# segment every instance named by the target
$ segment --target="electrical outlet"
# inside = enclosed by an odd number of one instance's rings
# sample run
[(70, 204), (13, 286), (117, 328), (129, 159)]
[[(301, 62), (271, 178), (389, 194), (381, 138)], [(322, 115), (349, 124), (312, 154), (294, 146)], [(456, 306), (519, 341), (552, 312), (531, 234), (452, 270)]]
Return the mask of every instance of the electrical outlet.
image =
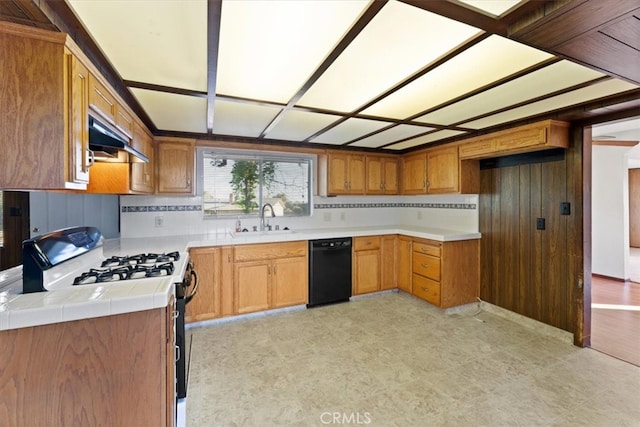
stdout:
[(156, 216), (155, 219), (155, 227), (158, 228), (163, 227), (164, 223), (164, 221), (163, 216)]
[(537, 218), (536, 221), (536, 229), (539, 230), (545, 230), (545, 218)]
[(323, 220), (326, 222), (330, 222), (331, 220), (331, 212), (324, 212), (323, 215)]
[(566, 202), (562, 202), (561, 204), (560, 202), (560, 215), (570, 215), (570, 203)]
[(417, 211), (417, 219), (420, 220), (422, 219), (422, 211), (418, 210), (420, 211)]
[(345, 212), (341, 212), (340, 215), (340, 220), (344, 222), (346, 220), (346, 216)]

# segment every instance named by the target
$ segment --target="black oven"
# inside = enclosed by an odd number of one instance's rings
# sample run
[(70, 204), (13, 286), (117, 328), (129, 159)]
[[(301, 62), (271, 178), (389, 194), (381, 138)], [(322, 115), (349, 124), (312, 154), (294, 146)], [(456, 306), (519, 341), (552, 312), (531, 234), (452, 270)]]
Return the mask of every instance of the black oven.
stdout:
[(177, 311), (176, 328), (176, 345), (178, 349), (178, 354), (176, 358), (176, 372), (177, 384), (176, 389), (177, 399), (186, 398), (188, 374), (188, 358), (190, 353), (187, 348), (187, 343), (185, 329), (185, 314), (186, 306), (192, 299), (196, 295), (198, 286), (198, 278), (197, 274), (193, 268), (193, 263), (189, 260), (181, 283), (176, 283), (176, 307)]

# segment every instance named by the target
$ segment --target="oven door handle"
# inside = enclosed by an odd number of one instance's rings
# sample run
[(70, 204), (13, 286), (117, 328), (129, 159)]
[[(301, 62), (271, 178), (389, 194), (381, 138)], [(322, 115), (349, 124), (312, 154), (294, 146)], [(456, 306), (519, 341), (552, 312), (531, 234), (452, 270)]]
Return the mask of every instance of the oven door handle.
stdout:
[(185, 296), (185, 304), (190, 302), (190, 301), (197, 293), (198, 284), (199, 280), (197, 274), (195, 270), (191, 270), (190, 272), (192, 284), (194, 282), (193, 289), (189, 294), (189, 295)]

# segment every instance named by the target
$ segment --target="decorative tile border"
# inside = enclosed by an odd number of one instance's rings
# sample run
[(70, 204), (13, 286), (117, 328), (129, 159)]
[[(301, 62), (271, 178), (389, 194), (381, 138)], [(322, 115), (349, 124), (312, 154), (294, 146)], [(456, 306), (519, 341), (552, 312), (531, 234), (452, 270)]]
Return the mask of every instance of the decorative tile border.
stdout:
[[(454, 209), (473, 210), (477, 209), (477, 204), (453, 203), (332, 203), (328, 204), (314, 204), (314, 209), (359, 209), (382, 208), (420, 208), (443, 209)], [(193, 212), (203, 210), (201, 205), (155, 205), (151, 206), (121, 206), (121, 213), (157, 212), (166, 212), (189, 211)]]
[(202, 205), (155, 205), (151, 206), (121, 206), (121, 213), (156, 212), (166, 212), (189, 211), (202, 211)]
[(341, 209), (364, 208), (396, 208), (400, 207), (417, 208), (454, 209), (476, 210), (477, 206), (476, 204), (455, 203), (337, 203), (335, 204), (314, 204), (314, 209)]

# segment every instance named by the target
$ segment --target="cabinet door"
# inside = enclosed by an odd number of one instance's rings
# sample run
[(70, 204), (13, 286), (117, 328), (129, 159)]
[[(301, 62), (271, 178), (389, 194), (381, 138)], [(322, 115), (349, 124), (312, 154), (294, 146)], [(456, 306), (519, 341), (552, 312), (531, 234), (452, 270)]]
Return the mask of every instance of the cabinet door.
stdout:
[(308, 303), (308, 282), (307, 257), (296, 257), (292, 258), (277, 259), (273, 261), (272, 291), (274, 300), (273, 303), (273, 308), (304, 304)]
[(383, 163), (384, 159), (382, 157), (374, 156), (366, 156), (366, 194), (384, 194), (384, 168)]
[(396, 245), (397, 237), (393, 234), (388, 236), (383, 236), (382, 241), (381, 282), (381, 289), (385, 290), (389, 289), (393, 289), (397, 287), (396, 276), (396, 264), (395, 260), (396, 256)]
[(423, 152), (422, 154), (412, 155), (408, 156), (403, 159), (403, 194), (420, 194), (426, 192), (426, 175), (427, 161), (426, 156)]
[(459, 165), (458, 150), (456, 146), (451, 148), (439, 149), (427, 152), (427, 172), (428, 194), (455, 193), (459, 192)]
[(236, 263), (234, 267), (234, 310), (236, 314), (240, 314), (266, 310), (270, 308), (270, 303), (269, 284), (271, 273), (271, 262), (258, 261), (250, 262)]
[(398, 163), (397, 159), (383, 159), (383, 167), (384, 181), (383, 179), (384, 193), (387, 194), (398, 194)]
[(221, 315), (220, 281), (220, 253), (221, 249), (217, 247), (215, 248), (199, 248), (190, 250), (190, 258), (194, 265), (194, 270), (198, 273), (199, 282), (196, 296), (186, 306), (186, 322), (206, 320), (216, 318)]
[(173, 426), (176, 418), (176, 371), (176, 361), (175, 356), (176, 352), (175, 348), (176, 344), (175, 329), (175, 300), (172, 296), (166, 309), (166, 314), (165, 323), (167, 328), (166, 347), (166, 379), (165, 377), (166, 389), (166, 426)]
[(194, 141), (176, 142), (162, 141), (157, 146), (158, 154), (157, 163), (158, 185), (158, 193), (181, 194), (193, 194), (194, 152)]
[(397, 282), (398, 288), (409, 293), (412, 291), (412, 284), (411, 280), (412, 272), (412, 261), (411, 257), (412, 251), (412, 241), (409, 237), (401, 236), (398, 238), (397, 265)]
[(328, 161), (329, 170), (328, 175), (328, 194), (348, 194), (348, 190), (349, 184), (348, 179), (348, 168), (349, 156), (345, 154), (330, 153)]
[(82, 62), (69, 52), (65, 52), (68, 83), (68, 119), (69, 181), (76, 183), (89, 183), (89, 169), (91, 165), (89, 157), (88, 136), (88, 104), (89, 82), (89, 72)]
[(349, 193), (352, 194), (365, 194), (365, 159), (363, 155), (349, 155)]
[(374, 292), (381, 290), (381, 256), (379, 248), (374, 250), (366, 250), (354, 252), (353, 275), (354, 282), (353, 285), (353, 294), (356, 295)]
[(89, 77), (89, 105), (93, 111), (99, 114), (103, 119), (112, 124), (116, 124), (116, 107), (117, 103), (114, 97), (104, 85), (92, 74)]
[(132, 161), (131, 166), (131, 178), (130, 183), (132, 191), (136, 192), (153, 193), (154, 189), (154, 181), (153, 177), (154, 165), (154, 158), (153, 139), (151, 135), (147, 133), (145, 129), (136, 122), (134, 125), (134, 136), (132, 142), (132, 146), (150, 158), (148, 163), (137, 161)]

